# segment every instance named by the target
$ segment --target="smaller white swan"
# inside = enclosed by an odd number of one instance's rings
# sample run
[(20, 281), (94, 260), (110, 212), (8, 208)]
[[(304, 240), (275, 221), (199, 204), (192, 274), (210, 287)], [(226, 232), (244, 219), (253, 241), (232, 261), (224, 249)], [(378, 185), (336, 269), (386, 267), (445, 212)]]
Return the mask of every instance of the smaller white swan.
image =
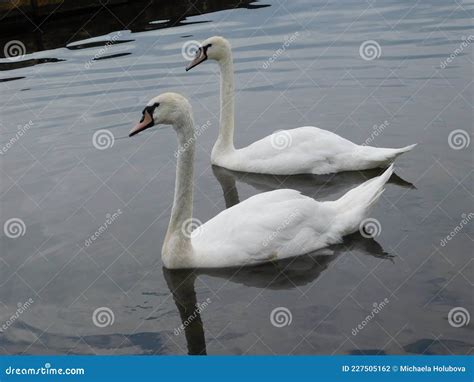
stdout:
[(280, 130), (246, 147), (239, 149), (235, 149), (233, 141), (234, 135), (234, 77), (232, 53), (230, 44), (224, 37), (214, 36), (204, 41), (196, 53), (196, 58), (186, 67), (187, 71), (208, 59), (217, 61), (221, 72), (220, 89), (220, 122), (219, 135), (212, 151), (211, 158), (212, 164), (227, 168), (236, 171), (282, 175), (290, 175), (307, 173), (314, 174), (325, 174), (346, 171), (363, 170), (388, 166), (400, 155), (414, 148), (416, 144), (397, 149), (389, 148), (380, 148), (358, 145), (332, 132), (311, 126), (306, 126), (288, 130)]
[(143, 111), (143, 118), (128, 135), (132, 136), (156, 124), (171, 124), (177, 133), (180, 152), (177, 161), (175, 192), (170, 221), (162, 249), (162, 258), (165, 268), (209, 268), (245, 266), (302, 255), (341, 241), (344, 235), (357, 231), (363, 219), (367, 217), (370, 209), (382, 193), (385, 184), (393, 172), (392, 166), (380, 176), (374, 178), (351, 190), (339, 199), (331, 202), (318, 202), (294, 190), (284, 189), (258, 194), (222, 212), (190, 233), (188, 229), (192, 223), (194, 157), (196, 136), (193, 125), (191, 106), (185, 98), (175, 93), (164, 93), (150, 101)]

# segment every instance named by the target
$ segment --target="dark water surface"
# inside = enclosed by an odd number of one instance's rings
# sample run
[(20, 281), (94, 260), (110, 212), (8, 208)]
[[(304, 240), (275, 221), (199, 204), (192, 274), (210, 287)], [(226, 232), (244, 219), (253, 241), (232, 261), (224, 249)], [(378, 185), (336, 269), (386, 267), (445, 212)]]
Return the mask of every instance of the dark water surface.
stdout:
[[(0, 285), (0, 352), (32, 354), (181, 354), (185, 353), (232, 354), (467, 354), (473, 346), (472, 323), (457, 328), (447, 316), (455, 306), (473, 313), (472, 213), (473, 209), (472, 142), (473, 112), (472, 108), (473, 46), (461, 47), (472, 35), (473, 1), (426, 1), (415, 4), (403, 1), (266, 1), (260, 2), (206, 2), (194, 9), (183, 5), (151, 6), (140, 14), (138, 2), (129, 9), (99, 9), (94, 18), (52, 18), (41, 33), (28, 30), (2, 32), (2, 46), (12, 40), (21, 40), (28, 54), (19, 60), (0, 58), (0, 201), (2, 226), (11, 219), (21, 219), (20, 236), (1, 230)], [(317, 177), (310, 176), (280, 177), (239, 174), (210, 166), (210, 153), (218, 129), (218, 67), (207, 62), (187, 74), (181, 48), (188, 40), (201, 40), (217, 34), (227, 37), (233, 45), (236, 76), (236, 147), (241, 147), (279, 129), (315, 124), (357, 142), (393, 148), (419, 142), (418, 148), (396, 161), (396, 174), (371, 216), (380, 222), (381, 231), (374, 241), (354, 233), (342, 244), (296, 260), (239, 270), (189, 271), (163, 271), (160, 256), (174, 190), (176, 136), (171, 128), (153, 129), (132, 139), (124, 138), (149, 99), (165, 91), (179, 91), (192, 101), (196, 125), (208, 125), (198, 142), (195, 184), (195, 217), (204, 222), (232, 204), (263, 191), (290, 186), (319, 199), (332, 200), (378, 171)], [(374, 39), (381, 47), (380, 57), (365, 61), (358, 52), (362, 43)], [(93, 135), (107, 128), (115, 138), (113, 146), (101, 151), (93, 145)], [(289, 325), (277, 328), (270, 320), (272, 310), (283, 307), (292, 314)], [(113, 322), (93, 322), (94, 312), (103, 307)], [(382, 301), (388, 301), (367, 323), (364, 318)], [(461, 128), (461, 149), (449, 134)], [(107, 228), (94, 240), (90, 239), (103, 225)]]

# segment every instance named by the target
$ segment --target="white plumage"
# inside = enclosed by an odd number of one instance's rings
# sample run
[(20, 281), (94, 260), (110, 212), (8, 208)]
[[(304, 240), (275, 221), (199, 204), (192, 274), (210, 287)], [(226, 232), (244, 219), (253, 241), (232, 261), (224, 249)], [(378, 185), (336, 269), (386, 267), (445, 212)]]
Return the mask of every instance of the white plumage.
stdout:
[(241, 149), (231, 151), (223, 155), (214, 156), (214, 164), (236, 171), (259, 173), (268, 173), (276, 175), (292, 175), (304, 173), (317, 174), (326, 174), (347, 171), (363, 170), (380, 167), (386, 167), (394, 161), (396, 157), (412, 149), (416, 144), (399, 149), (379, 148), (358, 145), (329, 131), (310, 126), (306, 126), (289, 130), (278, 131)]
[(351, 190), (338, 200), (331, 202), (319, 202), (294, 190), (286, 189), (267, 192), (254, 196), (222, 212), (195, 230), (192, 235), (191, 240), (194, 252), (194, 267), (227, 267), (249, 265), (302, 255), (341, 241), (343, 236), (357, 231), (361, 222), (367, 217), (372, 206), (382, 193), (383, 187), (390, 177), (393, 171), (391, 166), (381, 176), (374, 178)]
[(346, 171), (363, 170), (381, 167), (386, 167), (392, 163), (396, 157), (414, 148), (416, 144), (396, 149), (370, 147), (356, 144), (332, 132), (311, 126), (278, 131), (241, 149), (236, 149), (233, 142), (234, 132), (234, 75), (231, 45), (224, 37), (214, 36), (202, 42), (201, 48), (197, 52), (196, 57), (187, 68), (187, 71), (208, 59), (214, 60), (219, 64), (221, 76), (220, 83), (220, 120), (219, 135), (212, 151), (211, 158), (212, 164), (236, 171), (282, 175), (309, 174), (325, 174)]

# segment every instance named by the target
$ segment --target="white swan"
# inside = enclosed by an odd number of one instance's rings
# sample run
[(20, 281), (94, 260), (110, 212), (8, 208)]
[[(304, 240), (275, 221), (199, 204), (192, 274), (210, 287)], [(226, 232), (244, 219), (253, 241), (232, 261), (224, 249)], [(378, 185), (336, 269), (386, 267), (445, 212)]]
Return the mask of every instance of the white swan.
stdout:
[(411, 145), (400, 149), (380, 148), (358, 145), (331, 132), (316, 127), (308, 126), (287, 130), (280, 130), (246, 147), (239, 149), (235, 149), (233, 141), (234, 131), (234, 77), (231, 47), (228, 41), (222, 37), (214, 36), (204, 41), (196, 53), (196, 58), (186, 67), (187, 71), (208, 59), (216, 60), (219, 65), (221, 75), (220, 88), (220, 122), (219, 135), (212, 151), (211, 158), (212, 164), (237, 171), (283, 175), (288, 175), (308, 173), (315, 174), (326, 174), (344, 171), (361, 170), (387, 166), (394, 161), (396, 157), (410, 150), (417, 145)]
[(143, 112), (143, 118), (128, 135), (132, 136), (156, 124), (171, 124), (177, 133), (180, 152), (177, 161), (175, 192), (170, 221), (162, 249), (162, 258), (164, 266), (168, 268), (210, 268), (244, 266), (282, 259), (304, 254), (341, 241), (344, 235), (357, 231), (362, 220), (367, 217), (370, 208), (383, 192), (383, 187), (392, 174), (392, 166), (380, 176), (374, 178), (351, 190), (339, 199), (331, 202), (318, 202), (291, 189), (284, 189), (267, 192), (254, 196), (222, 212), (189, 234), (188, 230), (192, 223), (194, 157), (196, 135), (194, 131), (191, 106), (185, 98), (175, 93), (164, 93), (149, 102)]

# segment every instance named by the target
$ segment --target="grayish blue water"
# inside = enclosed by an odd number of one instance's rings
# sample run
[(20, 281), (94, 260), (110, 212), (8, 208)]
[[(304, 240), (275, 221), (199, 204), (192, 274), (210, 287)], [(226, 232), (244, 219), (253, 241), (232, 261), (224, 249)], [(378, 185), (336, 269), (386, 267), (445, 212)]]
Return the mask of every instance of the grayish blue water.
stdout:
[[(1, 231), (0, 286), (0, 353), (55, 354), (329, 354), (467, 354), (473, 346), (472, 323), (459, 327), (447, 315), (458, 306), (473, 314), (472, 282), (473, 200), (472, 148), (473, 104), (472, 1), (427, 1), (415, 3), (400, 1), (297, 1), (269, 0), (236, 8), (237, 2), (208, 6), (207, 13), (182, 19), (183, 6), (160, 8), (156, 4), (138, 15), (132, 27), (118, 25), (106, 8), (104, 16), (75, 20), (74, 33), (45, 31), (44, 42), (18, 31), (2, 37), (2, 45), (17, 38), (26, 46), (28, 55), (19, 60), (0, 59), (0, 178), (1, 225), (15, 217), (22, 235)], [(355, 142), (390, 148), (419, 143), (417, 148), (396, 161), (396, 174), (371, 216), (381, 224), (375, 241), (355, 233), (343, 243), (310, 257), (237, 271), (169, 272), (162, 269), (160, 254), (173, 196), (176, 141), (173, 129), (153, 129), (132, 139), (125, 138), (149, 99), (165, 91), (181, 92), (191, 100), (197, 125), (210, 124), (198, 140), (195, 198), (195, 217), (204, 222), (231, 204), (266, 190), (291, 186), (319, 199), (331, 200), (378, 172), (284, 178), (233, 173), (210, 166), (210, 153), (218, 128), (218, 67), (206, 62), (187, 74), (181, 50), (184, 43), (218, 34), (229, 38), (233, 47), (236, 75), (236, 147), (240, 147), (278, 130), (311, 124), (335, 132)], [(105, 128), (114, 136), (113, 146), (101, 151), (93, 146), (93, 134)], [(377, 57), (360, 57), (361, 44), (374, 39)], [(271, 312), (283, 306), (287, 326), (272, 325)], [(101, 307), (106, 321), (93, 322)], [(374, 314), (374, 305), (386, 301)], [(90, 239), (105, 224), (105, 231)], [(202, 304), (198, 315), (194, 304)], [(107, 44), (108, 38), (121, 43)]]

